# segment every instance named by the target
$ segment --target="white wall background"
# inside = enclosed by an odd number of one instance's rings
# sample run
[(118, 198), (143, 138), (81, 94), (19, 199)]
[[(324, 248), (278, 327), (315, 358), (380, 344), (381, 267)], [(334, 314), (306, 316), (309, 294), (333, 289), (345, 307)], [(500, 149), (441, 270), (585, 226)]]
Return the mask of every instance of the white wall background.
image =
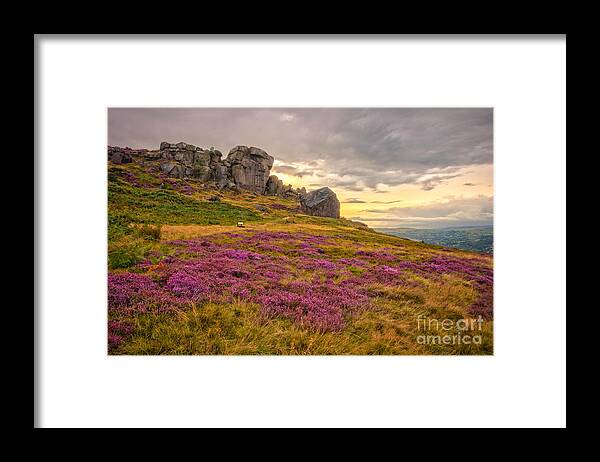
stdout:
[[(566, 425), (566, 177), (566, 42), (564, 38), (519, 40), (379, 39), (358, 40), (136, 39), (70, 39), (38, 37), (39, 121), (40, 272), (40, 391), (39, 426), (207, 427), (224, 426), (387, 426), (398, 427), (562, 426)], [(316, 106), (391, 107), (414, 106), (494, 106), (495, 114), (495, 357), (107, 357), (106, 352), (106, 114), (107, 106)]]

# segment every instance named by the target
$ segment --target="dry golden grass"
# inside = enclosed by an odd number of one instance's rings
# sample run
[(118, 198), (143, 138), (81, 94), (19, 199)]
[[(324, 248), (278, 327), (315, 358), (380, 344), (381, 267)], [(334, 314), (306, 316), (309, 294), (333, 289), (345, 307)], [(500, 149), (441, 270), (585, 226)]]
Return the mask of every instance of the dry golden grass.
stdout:
[[(421, 334), (414, 319), (424, 313), (447, 318), (449, 310), (428, 304), (424, 306), (413, 300), (402, 300), (383, 297), (377, 299), (375, 308), (356, 316), (343, 331), (322, 333), (299, 327), (287, 320), (278, 318), (265, 321), (260, 318), (258, 306), (240, 301), (228, 304), (207, 303), (200, 307), (173, 316), (140, 314), (136, 318), (136, 335), (121, 349), (121, 354), (178, 355), (382, 355), (418, 355), (491, 354), (493, 350), (492, 321), (485, 321), (482, 332), (483, 345), (431, 345), (419, 344), (415, 339)], [(454, 329), (443, 334), (453, 335), (458, 332)], [(456, 319), (463, 319), (455, 313)]]
[(236, 226), (218, 225), (163, 225), (162, 227), (161, 240), (164, 241), (192, 239), (194, 238), (211, 235), (234, 231), (240, 229), (244, 229)]
[[(193, 239), (199, 237), (231, 232), (242, 233), (246, 231), (255, 231), (288, 232), (293, 233), (302, 232), (313, 233), (318, 232), (327, 233), (331, 232), (331, 226), (322, 225), (297, 223), (292, 223), (272, 221), (267, 223), (261, 222), (245, 222), (243, 227), (223, 225), (162, 225), (161, 232), (161, 240), (164, 241)], [(348, 228), (348, 230), (353, 230), (353, 228)]]

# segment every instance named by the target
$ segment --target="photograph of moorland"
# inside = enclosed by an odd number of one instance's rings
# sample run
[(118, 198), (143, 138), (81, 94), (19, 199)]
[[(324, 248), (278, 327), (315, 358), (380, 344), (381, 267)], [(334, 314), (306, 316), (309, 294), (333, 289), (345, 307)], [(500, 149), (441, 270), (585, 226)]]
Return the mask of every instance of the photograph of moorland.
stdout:
[(108, 355), (493, 355), (493, 112), (492, 108), (108, 108)]

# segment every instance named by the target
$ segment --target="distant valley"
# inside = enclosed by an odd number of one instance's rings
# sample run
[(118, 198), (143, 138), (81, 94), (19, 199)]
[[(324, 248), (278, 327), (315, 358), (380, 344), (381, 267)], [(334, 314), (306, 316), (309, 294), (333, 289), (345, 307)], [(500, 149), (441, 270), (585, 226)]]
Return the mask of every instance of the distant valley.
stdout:
[(459, 227), (451, 228), (427, 229), (405, 228), (375, 228), (377, 231), (395, 236), (408, 238), (414, 240), (441, 246), (485, 253), (493, 254), (493, 226), (488, 226)]

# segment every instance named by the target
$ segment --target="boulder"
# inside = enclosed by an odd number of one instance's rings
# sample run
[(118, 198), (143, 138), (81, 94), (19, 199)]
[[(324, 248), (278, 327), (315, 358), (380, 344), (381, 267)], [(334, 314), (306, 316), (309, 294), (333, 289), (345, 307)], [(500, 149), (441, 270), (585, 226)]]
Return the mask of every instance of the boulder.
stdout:
[(265, 188), (264, 195), (271, 195), (294, 199), (298, 200), (302, 197), (306, 195), (306, 190), (304, 187), (300, 188), (293, 188), (291, 184), (284, 185), (282, 181), (275, 175), (270, 175)]
[(148, 150), (150, 151), (146, 151), (143, 155), (144, 158), (148, 160), (156, 160), (161, 158), (162, 154), (163, 153), (159, 150)]
[(116, 151), (111, 155), (110, 160), (111, 162), (115, 164), (121, 164), (122, 162), (123, 155), (121, 152), (117, 151)]
[(206, 151), (198, 151), (194, 152), (189, 152), (190, 156), (188, 165), (191, 167), (191, 176), (204, 182), (213, 179), (214, 175), (214, 170), (216, 166), (212, 160), (210, 153)]
[(108, 158), (111, 162), (115, 164), (130, 163), (133, 161), (132, 154), (138, 153), (137, 151), (116, 147), (108, 146)]
[(194, 162), (196, 153), (192, 151), (186, 150), (179, 150), (174, 153), (173, 158), (175, 160), (182, 163), (187, 165), (191, 165)]
[(261, 149), (254, 147), (240, 146), (236, 146), (228, 154), (225, 165), (229, 167), (229, 172), (234, 183), (240, 188), (259, 194), (264, 194), (270, 171), (274, 161), (274, 158)]
[(300, 199), (300, 204), (303, 212), (309, 215), (316, 216), (338, 218), (340, 217), (340, 203), (335, 193), (329, 187), (324, 187), (308, 193)]
[(176, 144), (175, 143), (175, 147), (181, 150), (192, 151), (192, 152), (197, 150), (197, 147), (193, 145), (184, 142), (180, 142)]
[(221, 190), (224, 189), (232, 189), (237, 188), (237, 187), (234, 182), (226, 178), (223, 178), (216, 183), (217, 189)]
[(267, 181), (265, 190), (265, 194), (270, 195), (281, 195), (284, 189), (283, 182), (275, 175), (270, 175)]
[[(161, 161), (161, 169), (167, 174), (171, 176), (193, 178), (203, 182), (210, 181), (219, 181), (224, 178), (223, 169), (221, 158), (222, 154), (218, 151), (213, 149), (209, 150), (205, 150), (196, 146), (183, 142), (174, 144), (164, 141), (160, 143), (160, 151), (150, 151), (148, 156)], [(174, 162), (180, 165), (178, 169), (173, 167)]]
[(162, 164), (161, 163), (161, 168), (162, 172), (169, 176), (176, 178), (183, 178), (185, 173), (184, 167), (180, 164), (173, 162), (167, 162)]
[[(220, 188), (236, 184), (231, 173), (231, 162), (226, 162), (221, 159), (223, 153), (213, 148), (207, 150), (184, 142), (179, 142), (175, 144), (163, 141), (158, 151), (150, 151), (146, 154), (146, 158), (159, 160), (162, 171), (168, 175), (179, 178), (183, 177), (196, 179), (202, 182), (213, 182)], [(241, 164), (245, 166), (249, 161), (245, 159), (242, 152), (232, 157), (233, 163)], [(259, 157), (263, 156), (264, 151), (255, 148), (251, 151), (247, 148), (249, 156)], [(243, 174), (237, 174), (238, 180), (242, 186), (248, 181)], [(180, 166), (175, 168), (174, 163)]]
[(221, 163), (217, 163), (212, 172), (213, 176), (213, 179), (222, 187), (228, 183), (230, 181), (228, 177), (228, 169)]

